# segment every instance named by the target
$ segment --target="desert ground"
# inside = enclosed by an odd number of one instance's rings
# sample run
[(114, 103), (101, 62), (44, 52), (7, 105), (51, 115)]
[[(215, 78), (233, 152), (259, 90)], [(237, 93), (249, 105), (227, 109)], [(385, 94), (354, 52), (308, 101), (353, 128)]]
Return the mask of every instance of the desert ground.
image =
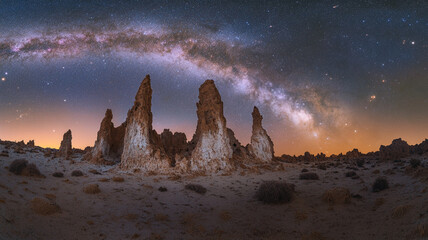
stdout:
[[(393, 161), (381, 161), (374, 159), (365, 159), (357, 165), (355, 161), (291, 163), (278, 162), (276, 170), (267, 168), (240, 169), (229, 174), (217, 175), (159, 175), (128, 171), (122, 171), (116, 166), (95, 165), (81, 160), (82, 154), (75, 153), (70, 160), (45, 155), (45, 149), (26, 147), (18, 151), (0, 144), (0, 239), (216, 239), (419, 239), (428, 238), (428, 160), (426, 156), (415, 156)], [(291, 201), (280, 204), (267, 204), (256, 199), (256, 192), (264, 181), (277, 181), (295, 185), (295, 189)], [(30, 163), (34, 163), (45, 177), (17, 175), (9, 171), (10, 165), (15, 159), (25, 159)], [(372, 186), (377, 177), (386, 177), (389, 188), (378, 192), (372, 192)], [(336, 188), (343, 188), (350, 191), (328, 198), (324, 192)], [(301, 170), (318, 174), (319, 180), (300, 179)], [(207, 189), (205, 193), (185, 189), (186, 184), (198, 184)], [(416, 158), (422, 161), (420, 166), (412, 166), (409, 161)], [(73, 170), (80, 170), (84, 176), (71, 176)], [(64, 177), (53, 177), (54, 172), (62, 172)], [(91, 189), (91, 184), (97, 184), (100, 189)]]

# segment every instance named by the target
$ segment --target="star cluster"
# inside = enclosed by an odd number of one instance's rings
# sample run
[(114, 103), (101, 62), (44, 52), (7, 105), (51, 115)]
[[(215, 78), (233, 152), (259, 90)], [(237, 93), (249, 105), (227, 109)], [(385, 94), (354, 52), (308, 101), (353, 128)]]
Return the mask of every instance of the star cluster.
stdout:
[(253, 105), (261, 106), (265, 127), (272, 136), (277, 154), (300, 154), (305, 151), (335, 153), (357, 147), (363, 151), (370, 151), (396, 137), (403, 137), (412, 144), (426, 137), (428, 112), (422, 111), (428, 100), (427, 58), (428, 54), (428, 6), (424, 1), (402, 2), (381, 1), (377, 2), (355, 1), (336, 2), (300, 1), (287, 2), (273, 1), (263, 3), (192, 1), (178, 2), (158, 1), (15, 1), (9, 5), (0, 1), (0, 32), (0, 137), (14, 140), (35, 139), (39, 145), (56, 147), (62, 132), (69, 128), (73, 129), (75, 146), (84, 148), (95, 140), (97, 128), (106, 108), (112, 108), (116, 125), (123, 121), (139, 83), (145, 74), (151, 74), (154, 82), (153, 110), (155, 128), (160, 131), (164, 128), (185, 132), (190, 139), (196, 124), (195, 104), (199, 85), (207, 78), (215, 80), (223, 97), (227, 122), (243, 143), (248, 142), (251, 131), (251, 110)]

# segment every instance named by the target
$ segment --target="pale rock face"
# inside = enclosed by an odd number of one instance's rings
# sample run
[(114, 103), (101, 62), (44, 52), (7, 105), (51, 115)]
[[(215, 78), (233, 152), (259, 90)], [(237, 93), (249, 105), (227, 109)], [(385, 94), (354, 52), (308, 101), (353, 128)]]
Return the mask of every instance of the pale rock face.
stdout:
[(190, 171), (201, 171), (216, 172), (222, 170), (230, 170), (234, 168), (230, 160), (233, 154), (233, 150), (231, 146), (226, 124), (226, 120), (223, 114), (223, 103), (213, 80), (207, 80), (199, 89), (199, 101), (197, 104), (198, 125), (192, 142), (196, 142), (196, 146), (193, 150), (190, 160)]
[(100, 128), (97, 135), (97, 139), (91, 153), (90, 162), (104, 164), (106, 160), (114, 162), (119, 158), (123, 150), (123, 140), (126, 126), (126, 122), (120, 126), (114, 129), (114, 125), (112, 122), (113, 115), (111, 110), (107, 109), (105, 116), (101, 123)]
[(155, 171), (159, 173), (168, 172), (171, 168), (171, 161), (160, 144), (160, 138), (152, 128), (152, 120), (151, 103), (152, 91), (150, 83), (150, 77), (148, 74), (141, 84), (135, 99), (134, 106), (128, 111), (127, 124), (125, 132), (123, 150), (121, 158), (121, 169), (127, 169), (138, 168), (144, 171)]
[(255, 106), (252, 114), (253, 120), (252, 132), (251, 143), (249, 146), (249, 150), (255, 159), (257, 161), (266, 163), (272, 161), (274, 154), (273, 143), (268, 135), (266, 131), (262, 126), (262, 120), (263, 118), (260, 113), (257, 107)]
[(63, 135), (63, 139), (61, 142), (58, 154), (61, 157), (69, 158), (72, 154), (72, 135), (71, 130), (69, 130)]

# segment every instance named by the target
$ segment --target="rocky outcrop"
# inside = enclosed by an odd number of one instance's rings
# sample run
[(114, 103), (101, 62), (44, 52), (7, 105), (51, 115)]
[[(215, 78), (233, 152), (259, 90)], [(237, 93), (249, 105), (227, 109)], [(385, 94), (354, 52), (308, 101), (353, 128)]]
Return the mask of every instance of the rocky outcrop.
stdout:
[(199, 89), (199, 102), (196, 104), (198, 121), (197, 125), (196, 132), (191, 142), (196, 144), (191, 155), (189, 167), (191, 171), (203, 171), (216, 172), (222, 170), (230, 170), (234, 168), (230, 160), (233, 154), (233, 150), (230, 143), (231, 143), (226, 125), (226, 120), (223, 114), (223, 103), (213, 80), (206, 80)]
[(63, 135), (63, 139), (61, 142), (60, 147), (58, 152), (57, 157), (61, 157), (70, 158), (72, 154), (72, 134), (71, 130), (69, 130)]
[(257, 107), (254, 107), (252, 114), (253, 120), (252, 130), (251, 143), (249, 146), (249, 151), (253, 156), (256, 161), (263, 162), (267, 163), (273, 160), (274, 154), (273, 143), (270, 138), (266, 131), (262, 126), (262, 120), (263, 118), (260, 113)]
[(401, 138), (393, 140), (391, 144), (387, 146), (381, 145), (380, 147), (379, 156), (381, 160), (397, 160), (406, 157), (410, 155), (410, 147), (406, 141), (404, 141)]
[(123, 146), (126, 124), (126, 122), (119, 127), (115, 128), (112, 122), (113, 115), (111, 109), (107, 109), (105, 115), (105, 116), (100, 125), (100, 128), (97, 134), (97, 139), (90, 153), (90, 161), (94, 163), (103, 164), (109, 162), (114, 162), (118, 161), (121, 155), (123, 150)]
[(151, 106), (152, 92), (150, 80), (150, 76), (148, 74), (141, 84), (135, 98), (134, 106), (129, 110), (126, 123), (127, 123), (124, 138), (123, 151), (121, 157), (121, 162), (120, 167), (123, 169), (127, 169), (138, 168), (145, 171), (155, 171), (159, 173), (166, 172), (170, 169), (171, 163), (170, 159), (163, 149), (159, 135), (152, 128), (152, 118)]
[(186, 156), (188, 152), (188, 147), (186, 135), (184, 133), (176, 132), (174, 134), (168, 129), (164, 129), (160, 136), (161, 142), (164, 149), (166, 153), (172, 161), (172, 165), (175, 166), (176, 156), (181, 157)]
[(29, 140), (26, 145), (28, 146), (26, 147), (35, 147), (35, 141), (33, 140)]
[(362, 157), (364, 155), (357, 149), (353, 149), (352, 151), (348, 151), (345, 155), (346, 158), (349, 159), (353, 159)]

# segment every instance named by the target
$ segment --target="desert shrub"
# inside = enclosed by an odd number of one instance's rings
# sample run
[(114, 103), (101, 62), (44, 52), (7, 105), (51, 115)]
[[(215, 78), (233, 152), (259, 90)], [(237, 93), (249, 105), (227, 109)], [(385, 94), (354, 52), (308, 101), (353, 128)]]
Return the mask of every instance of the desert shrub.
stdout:
[(90, 169), (89, 172), (96, 175), (101, 175), (101, 173), (94, 169)]
[(372, 191), (375, 192), (379, 192), (388, 188), (389, 188), (388, 182), (386, 178), (384, 177), (378, 177), (375, 181), (372, 187)]
[(410, 165), (414, 168), (416, 168), (420, 166), (421, 165), (421, 161), (418, 159), (411, 159), (410, 161)]
[(71, 176), (77, 177), (82, 176), (83, 176), (83, 172), (79, 170), (74, 170), (73, 172), (72, 170)]
[(339, 187), (335, 188), (333, 188), (325, 191), (322, 197), (322, 199), (330, 204), (340, 204), (349, 203), (351, 200), (351, 195), (349, 190), (345, 188)]
[(158, 191), (162, 192), (166, 192), (167, 190), (167, 188), (165, 187), (160, 187), (159, 186)]
[(27, 165), (23, 170), (22, 169), (21, 175), (25, 176), (40, 177), (44, 177), (40, 172), (36, 165), (32, 163), (28, 164)]
[(405, 215), (412, 206), (413, 205), (402, 205), (397, 207), (393, 210), (392, 217), (395, 218), (399, 218)]
[(201, 185), (197, 184), (187, 184), (186, 186), (185, 184), (185, 189), (187, 189), (195, 192), (201, 194), (205, 194), (207, 190), (206, 188)]
[(353, 177), (357, 175), (355, 171), (348, 171), (350, 172), (346, 172), (345, 176), (348, 177)]
[(88, 194), (96, 194), (101, 192), (101, 191), (98, 184), (90, 184), (86, 185), (83, 189), (83, 193), (84, 192)]
[(272, 181), (268, 181), (261, 184), (257, 192), (256, 191), (256, 196), (257, 200), (261, 201), (266, 204), (277, 204), (290, 202), (292, 200), (294, 191), (294, 185), (288, 184), (284, 182)]
[(60, 178), (64, 177), (64, 174), (62, 172), (56, 172), (51, 175), (54, 177)]
[(309, 170), (305, 168), (301, 170), (302, 173), (310, 171)]
[(123, 177), (116, 176), (111, 179), (115, 182), (124, 182), (125, 181)]
[(9, 166), (9, 171), (17, 175), (20, 175), (25, 168), (27, 167), (28, 161), (24, 159), (15, 159)]
[(318, 180), (319, 178), (319, 177), (316, 173), (308, 172), (304, 172), (306, 173), (301, 173), (299, 177), (302, 180)]
[(34, 212), (41, 215), (50, 215), (52, 214), (61, 212), (61, 208), (56, 204), (45, 199), (36, 197), (31, 200), (31, 207)]

